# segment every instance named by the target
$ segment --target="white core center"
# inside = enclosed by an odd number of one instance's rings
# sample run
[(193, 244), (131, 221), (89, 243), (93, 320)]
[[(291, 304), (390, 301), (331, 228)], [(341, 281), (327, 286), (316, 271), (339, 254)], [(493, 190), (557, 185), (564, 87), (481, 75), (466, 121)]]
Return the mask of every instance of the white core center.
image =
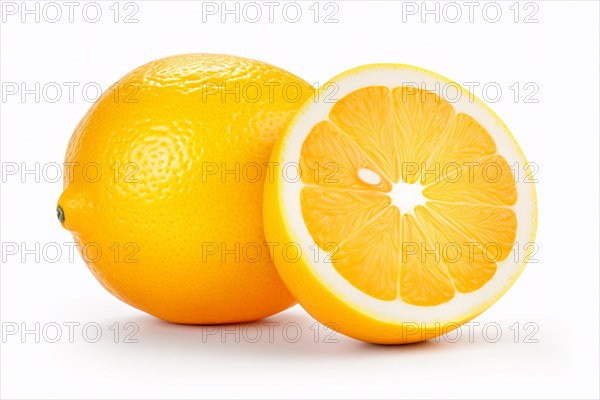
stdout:
[[(418, 182), (414, 184), (401, 181), (398, 183), (392, 183), (392, 190), (387, 195), (392, 199), (392, 204), (399, 208), (402, 213), (414, 213), (414, 208), (419, 205), (424, 205), (428, 200), (423, 194), (423, 188), (425, 187)], [(363, 168), (358, 171), (358, 177), (367, 184), (376, 186), (382, 183), (382, 179), (377, 172), (365, 168)]]
[(398, 207), (402, 214), (409, 213), (414, 213), (414, 208), (419, 205), (424, 205), (428, 199), (423, 195), (423, 188), (425, 187), (418, 182), (413, 184), (401, 181), (398, 183), (392, 183), (392, 189), (388, 194), (391, 198), (392, 204)]

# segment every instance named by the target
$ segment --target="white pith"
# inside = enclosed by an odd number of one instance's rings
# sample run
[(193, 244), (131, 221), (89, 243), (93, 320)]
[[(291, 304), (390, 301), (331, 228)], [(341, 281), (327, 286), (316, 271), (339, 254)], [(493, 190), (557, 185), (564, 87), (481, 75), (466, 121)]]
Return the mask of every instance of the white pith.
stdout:
[[(351, 306), (370, 317), (390, 323), (412, 322), (429, 325), (461, 320), (488, 307), (512, 284), (524, 266), (524, 260), (527, 255), (523, 245), (534, 240), (536, 220), (535, 186), (520, 179), (516, 183), (519, 198), (513, 208), (517, 218), (517, 229), (515, 242), (520, 248), (519, 257), (515, 259), (512, 253), (504, 260), (497, 263), (497, 271), (490, 281), (478, 290), (465, 294), (458, 292), (448, 302), (435, 306), (417, 306), (406, 303), (399, 298), (392, 301), (385, 301), (374, 298), (357, 289), (337, 272), (332, 264), (327, 262), (325, 257), (312, 257), (314, 242), (302, 217), (300, 194), (303, 185), (301, 181), (294, 181), (277, 176), (283, 219), (287, 225), (292, 239), (301, 247), (304, 261), (314, 275), (338, 297)], [(334, 97), (339, 100), (355, 90), (369, 86), (387, 86), (390, 90), (399, 86), (414, 86), (434, 92), (452, 104), (456, 112), (470, 115), (484, 127), (495, 141), (497, 153), (503, 156), (511, 166), (517, 163), (521, 168), (527, 162), (517, 144), (500, 119), (479, 100), (463, 88), (440, 76), (411, 66), (399, 66), (379, 65), (357, 70), (333, 79), (337, 91)], [(329, 119), (329, 113), (334, 104), (327, 95), (329, 91), (306, 103), (291, 123), (283, 140), (279, 163), (283, 165), (289, 162), (299, 162), (302, 145), (306, 137), (317, 123)], [(388, 194), (403, 213), (409, 212), (416, 204), (423, 204), (425, 199), (419, 197), (420, 184), (407, 184), (399, 181)], [(369, 184), (377, 184), (377, 178), (368, 171), (360, 170), (359, 177)], [(460, 98), (455, 100), (457, 91), (461, 93)]]

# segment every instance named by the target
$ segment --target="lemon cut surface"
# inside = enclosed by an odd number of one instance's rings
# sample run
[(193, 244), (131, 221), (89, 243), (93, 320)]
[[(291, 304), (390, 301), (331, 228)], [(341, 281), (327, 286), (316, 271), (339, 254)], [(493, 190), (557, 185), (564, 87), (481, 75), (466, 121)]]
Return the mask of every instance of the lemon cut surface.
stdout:
[[(302, 258), (294, 262), (275, 253), (277, 267), (286, 284), (304, 307), (316, 318), (355, 338), (382, 343), (398, 343), (422, 340), (443, 333), (469, 320), (487, 308), (507, 290), (523, 269), (526, 252), (514, 252), (512, 247), (533, 242), (536, 228), (536, 201), (534, 184), (516, 178), (515, 167), (530, 174), (529, 164), (506, 126), (488, 107), (454, 82), (426, 70), (405, 65), (371, 65), (349, 71), (324, 84), (317, 101), (308, 100), (278, 140), (271, 161), (281, 166), (297, 163), (301, 179), (294, 180), (282, 172), (265, 186), (267, 239), (291, 241), (300, 247)], [(336, 88), (335, 101), (325, 91)]]

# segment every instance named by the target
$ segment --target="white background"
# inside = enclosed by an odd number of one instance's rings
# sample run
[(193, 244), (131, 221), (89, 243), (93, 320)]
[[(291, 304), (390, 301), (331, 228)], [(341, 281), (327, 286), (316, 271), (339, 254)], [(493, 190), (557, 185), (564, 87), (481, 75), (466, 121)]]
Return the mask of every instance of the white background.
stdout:
[[(541, 1), (530, 7), (521, 2), (516, 24), (513, 2), (499, 2), (503, 14), (497, 23), (486, 21), (496, 16), (491, 8), (485, 16), (481, 2), (469, 23), (468, 7), (458, 1), (463, 17), (456, 24), (429, 16), (403, 14), (406, 3), (354, 1), (338, 2), (337, 23), (324, 23), (323, 2), (317, 24), (307, 2), (301, 4), (303, 15), (298, 23), (287, 22), (277, 7), (271, 24), (266, 14), (258, 23), (235, 22), (233, 15), (223, 24), (219, 15), (203, 17), (201, 2), (137, 1), (137, 23), (123, 23), (124, 3), (116, 24), (110, 2), (100, 4), (103, 15), (98, 23), (86, 22), (78, 5), (72, 24), (61, 1), (62, 19), (54, 24), (31, 16), (3, 14), (1, 30), (1, 155), (3, 172), (12, 165), (61, 163), (71, 132), (90, 105), (80, 90), (88, 82), (107, 88), (128, 71), (155, 58), (181, 53), (202, 52), (234, 54), (267, 61), (297, 74), (312, 83), (322, 82), (349, 68), (373, 62), (411, 63), (436, 71), (459, 82), (479, 82), (475, 94), (481, 97), (481, 86), (493, 81), (504, 90), (498, 102), (490, 90), (487, 101), (513, 131), (528, 159), (539, 166), (537, 191), (539, 204), (538, 263), (530, 263), (517, 283), (500, 301), (476, 320), (471, 341), (466, 327), (456, 344), (449, 338), (414, 345), (391, 347), (366, 344), (322, 330), (299, 306), (256, 324), (212, 332), (202, 328), (165, 324), (122, 303), (102, 289), (77, 255), (70, 261), (65, 246), (58, 262), (3, 253), (1, 272), (1, 396), (5, 398), (379, 397), (423, 398), (482, 397), (599, 398), (599, 352), (598, 165), (599, 153), (599, 7), (597, 2)], [(54, 210), (63, 184), (18, 174), (3, 177), (1, 196), (1, 239), (4, 245), (13, 242), (29, 248), (73, 241), (68, 232), (59, 227)], [(55, 82), (63, 86), (62, 97), (54, 103), (55, 92), (42, 93), (38, 103), (33, 96), (7, 95), (6, 84), (23, 82), (30, 88)], [(12, 327), (34, 329), (37, 322), (48, 338), (3, 334)], [(82, 325), (93, 322), (102, 328), (102, 338), (93, 344), (94, 328), (88, 329), (88, 340), (82, 335)], [(125, 323), (137, 324), (136, 343), (124, 343)], [(528, 81), (540, 88), (532, 97), (537, 103), (524, 102)], [(62, 325), (62, 336), (56, 344), (47, 340), (55, 337), (54, 324)], [(65, 323), (78, 323), (71, 344)], [(64, 82), (79, 82), (71, 100)], [(509, 87), (516, 82), (522, 88), (517, 100)], [(534, 23), (522, 22), (538, 5)], [(502, 337), (494, 344), (495, 327), (501, 327)], [(446, 17), (455, 18), (455, 9), (446, 8)], [(259, 341), (252, 343), (258, 329), (263, 334)], [(482, 329), (485, 323), (494, 323), (487, 332)], [(54, 18), (54, 10), (46, 9), (48, 18)], [(114, 323), (120, 333), (115, 344)], [(298, 330), (303, 334), (297, 342), (293, 340)]]

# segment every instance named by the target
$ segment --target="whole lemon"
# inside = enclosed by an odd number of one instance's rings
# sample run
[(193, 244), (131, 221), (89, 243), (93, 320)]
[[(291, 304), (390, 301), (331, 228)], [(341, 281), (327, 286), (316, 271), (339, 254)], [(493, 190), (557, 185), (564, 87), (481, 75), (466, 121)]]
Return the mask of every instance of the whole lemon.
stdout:
[(229, 55), (189, 54), (158, 59), (134, 70), (108, 89), (84, 116), (70, 139), (65, 160), (64, 191), (58, 202), (57, 214), (64, 227), (71, 231), (89, 268), (104, 287), (121, 300), (162, 320), (191, 324), (240, 322), (264, 318), (289, 307), (296, 302), (277, 274), (269, 250), (277, 251), (277, 244), (265, 243), (262, 220), (263, 183), (269, 172), (268, 160), (275, 140), (303, 102), (313, 93), (313, 88), (302, 79), (280, 68), (258, 61)]

